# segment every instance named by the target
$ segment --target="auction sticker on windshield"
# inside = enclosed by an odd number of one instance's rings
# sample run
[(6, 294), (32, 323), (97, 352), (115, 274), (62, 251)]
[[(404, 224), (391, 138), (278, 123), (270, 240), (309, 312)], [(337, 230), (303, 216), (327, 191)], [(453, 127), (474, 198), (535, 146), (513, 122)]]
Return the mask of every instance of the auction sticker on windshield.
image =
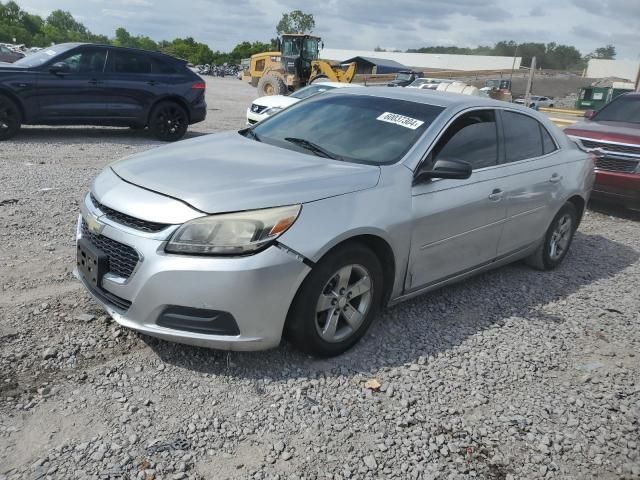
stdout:
[(386, 122), (398, 125), (407, 128), (414, 130), (420, 127), (424, 122), (413, 118), (390, 112), (386, 112), (377, 117), (377, 120)]

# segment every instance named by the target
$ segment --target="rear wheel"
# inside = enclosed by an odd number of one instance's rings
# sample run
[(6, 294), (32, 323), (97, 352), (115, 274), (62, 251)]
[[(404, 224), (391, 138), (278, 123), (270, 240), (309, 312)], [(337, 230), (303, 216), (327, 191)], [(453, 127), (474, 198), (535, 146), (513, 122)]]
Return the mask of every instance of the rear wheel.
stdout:
[(288, 91), (286, 84), (280, 76), (273, 74), (265, 74), (259, 81), (257, 86), (258, 94), (261, 96), (282, 95), (286, 95)]
[(578, 225), (578, 216), (575, 207), (570, 203), (566, 203), (554, 218), (546, 233), (543, 243), (538, 248), (525, 262), (531, 266), (540, 270), (551, 270), (557, 267), (562, 262), (566, 255), (572, 242), (575, 231)]
[(170, 101), (164, 101), (155, 106), (150, 115), (149, 128), (154, 136), (161, 141), (176, 141), (182, 138), (186, 133), (188, 126), (188, 115), (185, 109), (177, 103)]
[(22, 118), (21, 113), (17, 105), (8, 97), (0, 95), (0, 141), (8, 139), (16, 135), (19, 130), (20, 130)]
[(376, 255), (365, 246), (353, 243), (329, 254), (318, 263), (303, 283), (294, 300), (287, 321), (286, 335), (298, 349), (314, 355), (326, 357), (338, 355), (352, 347), (366, 332), (376, 315), (382, 302), (384, 286), (382, 268)]

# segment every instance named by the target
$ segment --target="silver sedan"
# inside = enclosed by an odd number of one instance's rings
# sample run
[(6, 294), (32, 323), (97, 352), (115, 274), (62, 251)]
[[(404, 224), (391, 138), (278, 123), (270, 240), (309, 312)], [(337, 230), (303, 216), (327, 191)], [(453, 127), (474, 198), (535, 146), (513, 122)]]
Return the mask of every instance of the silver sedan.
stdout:
[(556, 268), (565, 258), (594, 183), (594, 161), (543, 116), (529, 109), (478, 97), (400, 89), (353, 88), (333, 91), (298, 103), (251, 128), (197, 138), (135, 155), (110, 165), (95, 180), (83, 202), (77, 228), (77, 277), (118, 323), (153, 336), (184, 343), (231, 350), (256, 350), (278, 346), (283, 334), (301, 350), (325, 357), (342, 353), (362, 338), (381, 308), (484, 271), (522, 259), (541, 271)]

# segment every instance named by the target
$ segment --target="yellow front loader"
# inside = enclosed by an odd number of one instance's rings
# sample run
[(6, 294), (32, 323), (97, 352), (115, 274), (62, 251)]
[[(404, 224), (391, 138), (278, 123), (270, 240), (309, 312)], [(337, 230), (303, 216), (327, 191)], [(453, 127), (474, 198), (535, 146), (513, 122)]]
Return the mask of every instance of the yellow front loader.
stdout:
[(278, 41), (279, 51), (267, 52), (253, 55), (250, 60), (249, 67), (243, 74), (243, 78), (257, 88), (259, 96), (270, 95), (282, 95), (318, 81), (329, 81), (351, 83), (356, 73), (356, 64), (334, 65), (324, 60), (318, 59), (321, 39), (314, 36), (299, 34), (285, 34)]

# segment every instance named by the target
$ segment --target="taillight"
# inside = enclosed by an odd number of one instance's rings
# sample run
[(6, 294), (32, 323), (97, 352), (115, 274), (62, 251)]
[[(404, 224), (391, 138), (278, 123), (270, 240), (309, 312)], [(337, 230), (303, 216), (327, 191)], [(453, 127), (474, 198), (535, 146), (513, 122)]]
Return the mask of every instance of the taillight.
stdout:
[(206, 83), (204, 82), (197, 82), (193, 84), (191, 88), (195, 90), (205, 90), (206, 88)]

